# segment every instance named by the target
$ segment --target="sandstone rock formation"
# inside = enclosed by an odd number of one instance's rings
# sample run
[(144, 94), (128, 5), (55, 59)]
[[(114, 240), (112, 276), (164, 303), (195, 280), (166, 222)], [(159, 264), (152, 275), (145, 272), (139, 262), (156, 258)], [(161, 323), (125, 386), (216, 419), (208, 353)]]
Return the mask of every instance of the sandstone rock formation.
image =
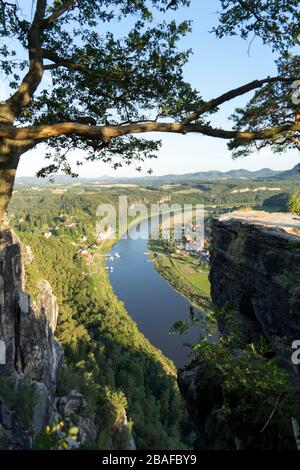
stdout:
[[(246, 343), (255, 343), (263, 336), (269, 344), (274, 352), (280, 359), (279, 365), (297, 374), (294, 381), (295, 397), (299, 396), (299, 367), (292, 363), (292, 342), (300, 339), (300, 218), (286, 213), (269, 213), (258, 211), (236, 211), (222, 216), (213, 220), (211, 247), (211, 258), (210, 275), (212, 300), (220, 310), (230, 308), (233, 315), (233, 323), (239, 325), (239, 329), (244, 335)], [(196, 360), (179, 372), (178, 383), (191, 414), (195, 419), (198, 430), (198, 447), (213, 449), (239, 449), (243, 445), (230, 427), (229, 423), (222, 413), (222, 398), (221, 378), (207, 370), (207, 364)], [(221, 333), (226, 336), (228, 326), (226, 317), (221, 314), (218, 325)], [(290, 445), (293, 449), (297, 442), (297, 437), (294, 431), (295, 440), (291, 432)], [(236, 350), (238, 356), (242, 351)]]
[(269, 213), (258, 211), (237, 211), (222, 216), (214, 220), (213, 224), (211, 254), (211, 267), (210, 274), (212, 299), (217, 306), (221, 308), (228, 304), (234, 311), (241, 326), (249, 341), (255, 341), (258, 336), (263, 335), (279, 348), (282, 355), (289, 361), (291, 354), (292, 341), (300, 339), (300, 219), (287, 213)]
[[(54, 330), (57, 322), (58, 308), (50, 286), (46, 281), (41, 281), (40, 290), (42, 295), (38, 304), (33, 306), (30, 298), (25, 289), (25, 274), (22, 259), (20, 241), (4, 221), (0, 231), (0, 340), (5, 352), (0, 365), (0, 377), (3, 389), (6, 380), (14, 389), (14, 398), (9, 409), (2, 396), (0, 403), (0, 448), (28, 448), (32, 447), (34, 439), (51, 419), (56, 388), (57, 375), (63, 356), (63, 350), (53, 337)], [(31, 401), (26, 402), (23, 397), (22, 406), (28, 407), (22, 415), (30, 417), (29, 422), (22, 422), (16, 410), (20, 396), (24, 397), (26, 390), (28, 394), (32, 391)], [(30, 262), (32, 253), (26, 247), (26, 262)], [(2, 391), (0, 385), (0, 397)]]

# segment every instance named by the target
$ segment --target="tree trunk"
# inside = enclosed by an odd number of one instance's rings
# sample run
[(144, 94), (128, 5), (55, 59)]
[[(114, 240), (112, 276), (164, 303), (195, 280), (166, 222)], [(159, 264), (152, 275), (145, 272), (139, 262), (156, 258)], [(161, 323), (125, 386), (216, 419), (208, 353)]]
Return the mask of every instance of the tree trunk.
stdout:
[(15, 145), (13, 142), (2, 139), (0, 142), (0, 222), (3, 220), (6, 210), (11, 198), (13, 190), (15, 179), (17, 167), (19, 162), (20, 156), (23, 152), (19, 145)]

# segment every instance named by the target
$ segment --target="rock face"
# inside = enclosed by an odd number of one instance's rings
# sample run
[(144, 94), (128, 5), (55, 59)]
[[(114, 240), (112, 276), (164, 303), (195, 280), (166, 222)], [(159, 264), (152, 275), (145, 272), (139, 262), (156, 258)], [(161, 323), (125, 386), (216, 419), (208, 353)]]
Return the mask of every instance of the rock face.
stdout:
[[(195, 443), (196, 448), (202, 450), (206, 449), (215, 450), (233, 449), (236, 450), (240, 447), (238, 441), (226, 418), (222, 409), (222, 405), (223, 397), (221, 385), (221, 380), (217, 377), (212, 378), (209, 369), (206, 364), (198, 364), (196, 360), (183, 370), (179, 370), (178, 379), (179, 387), (182, 394), (185, 399), (189, 413), (193, 417), (197, 431), (197, 439)], [(205, 387), (205, 393), (202, 392)]]
[[(53, 335), (57, 322), (58, 308), (50, 286), (46, 281), (42, 281), (39, 287), (42, 294), (39, 303), (33, 306), (30, 298), (25, 289), (25, 277), (19, 240), (4, 222), (0, 231), (0, 339), (5, 355), (0, 358), (0, 396), (4, 395), (1, 385), (6, 380), (13, 384), (15, 401), (8, 410), (5, 400), (0, 400), (0, 448), (30, 448), (35, 436), (40, 433), (51, 418), (56, 387), (57, 373), (62, 361), (63, 351), (59, 344), (54, 340)], [(28, 422), (21, 422), (15, 409), (20, 396), (24, 397), (26, 390), (30, 395), (30, 390), (34, 392), (34, 397), (22, 406), (33, 407), (25, 412), (30, 418)], [(26, 246), (26, 261), (30, 262), (31, 254)]]
[[(213, 220), (211, 247), (210, 276), (212, 301), (221, 309), (230, 308), (247, 342), (255, 342), (263, 336), (272, 344), (273, 350), (281, 359), (280, 365), (299, 374), (299, 367), (292, 364), (292, 342), (300, 339), (300, 218), (284, 213), (269, 213), (258, 211), (238, 211), (223, 215)], [(222, 394), (221, 383), (218, 376), (212, 376), (211, 371), (207, 369), (207, 364), (195, 361), (179, 372), (178, 381), (181, 392), (184, 397), (191, 414), (195, 419), (198, 431), (197, 448), (220, 449), (239, 449), (241, 445), (221, 411), (222, 405)], [(219, 330), (226, 335), (226, 319), (220, 315)], [(299, 378), (295, 377), (296, 396), (299, 396)]]
[(300, 218), (295, 218), (290, 214), (269, 213), (258, 211), (236, 211), (214, 220), (211, 253), (211, 266), (210, 275), (212, 299), (217, 306), (221, 308), (228, 304), (235, 312), (245, 334), (249, 341), (255, 341), (258, 335), (263, 335), (281, 348), (281, 354), (286, 350), (286, 360), (290, 355), (292, 342), (300, 338)]
[(76, 426), (79, 432), (76, 440), (69, 441), (69, 448), (74, 449), (79, 448), (79, 446), (88, 442), (92, 443), (96, 441), (98, 432), (95, 423), (94, 416), (87, 416), (85, 413), (85, 409), (87, 404), (82, 394), (75, 390), (72, 390), (68, 396), (57, 397), (55, 401), (55, 406), (56, 412), (55, 421), (59, 422), (62, 418), (65, 423), (67, 423), (69, 428)]

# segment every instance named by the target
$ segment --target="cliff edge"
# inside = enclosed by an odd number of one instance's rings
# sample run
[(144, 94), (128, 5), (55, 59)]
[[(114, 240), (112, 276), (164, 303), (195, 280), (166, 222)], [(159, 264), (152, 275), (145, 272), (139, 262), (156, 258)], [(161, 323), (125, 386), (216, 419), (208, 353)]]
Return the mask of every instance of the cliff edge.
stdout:
[(213, 301), (219, 308), (223, 308), (227, 303), (233, 309), (242, 328), (249, 342), (256, 340), (258, 336), (263, 335), (277, 345), (288, 362), (291, 355), (291, 346), (293, 341), (300, 339), (300, 218), (287, 213), (270, 213), (259, 211), (236, 211), (217, 218), (213, 221), (210, 270), (211, 292)]
[(49, 284), (44, 281), (38, 287), (41, 295), (33, 307), (31, 299), (25, 289), (25, 276), (24, 263), (30, 263), (30, 250), (25, 250), (22, 258), (22, 248), (18, 238), (5, 221), (0, 228), (0, 375), (0, 449), (16, 449), (31, 448), (35, 438), (51, 420), (56, 388), (57, 374), (63, 358), (63, 350), (53, 337), (58, 315), (58, 306)]
[(220, 336), (220, 342), (214, 345), (201, 342), (197, 347), (195, 360), (183, 370), (179, 371), (178, 382), (191, 414), (195, 419), (198, 431), (198, 448), (214, 449), (300, 449), (299, 432), (300, 404), (299, 395), (300, 388), (299, 367), (292, 359), (293, 350), (292, 343), (300, 338), (300, 218), (287, 213), (270, 213), (259, 211), (244, 210), (225, 214), (213, 220), (211, 245), (210, 274), (212, 300), (215, 306)]

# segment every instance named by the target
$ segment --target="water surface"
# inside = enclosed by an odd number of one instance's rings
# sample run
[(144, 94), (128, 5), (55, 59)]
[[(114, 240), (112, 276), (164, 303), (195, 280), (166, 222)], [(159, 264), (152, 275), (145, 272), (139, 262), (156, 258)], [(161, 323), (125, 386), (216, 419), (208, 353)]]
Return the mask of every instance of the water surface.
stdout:
[(172, 359), (178, 368), (183, 366), (189, 361), (188, 356), (192, 350), (183, 343), (196, 343), (199, 339), (199, 325), (194, 326), (188, 334), (178, 336), (169, 333), (170, 328), (178, 320), (188, 319), (191, 305), (186, 299), (172, 288), (160, 275), (154, 267), (148, 256), (148, 243), (147, 236), (149, 231), (148, 220), (143, 220), (138, 227), (144, 239), (133, 240), (129, 237), (118, 241), (111, 250), (112, 256), (119, 252), (120, 258), (111, 262), (107, 260), (107, 266), (113, 266), (114, 271), (109, 274), (111, 284), (117, 297), (124, 302), (126, 310), (137, 324), (139, 329), (150, 342), (162, 351), (164, 355)]

